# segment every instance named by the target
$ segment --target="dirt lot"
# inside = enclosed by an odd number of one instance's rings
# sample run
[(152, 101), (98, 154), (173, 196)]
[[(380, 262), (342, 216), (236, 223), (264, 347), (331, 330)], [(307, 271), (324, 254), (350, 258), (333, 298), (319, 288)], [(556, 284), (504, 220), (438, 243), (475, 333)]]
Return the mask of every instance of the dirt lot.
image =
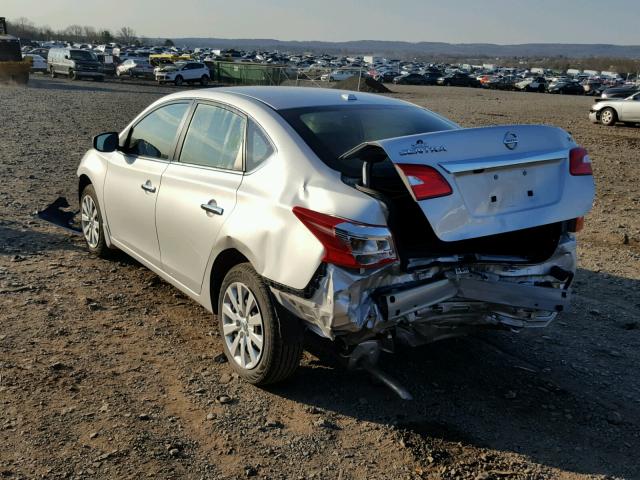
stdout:
[(61, 196), (77, 199), (75, 169), (93, 134), (121, 129), (143, 107), (174, 88), (35, 78), (28, 87), (0, 86), (1, 133), (0, 138), (0, 477), (15, 478), (309, 478), (374, 479), (378, 478), (513, 479), (640, 478), (640, 158), (640, 128), (591, 126), (586, 117), (591, 100), (585, 98), (436, 87), (395, 87), (397, 96), (430, 108), (466, 126), (519, 122), (553, 124), (569, 130), (592, 154), (598, 193), (595, 205), (582, 234), (574, 309), (546, 329), (515, 334), (495, 333), (440, 343), (384, 359), (384, 369), (393, 373), (415, 394), (414, 402), (403, 402), (362, 375), (345, 372), (325, 357), (306, 353), (300, 372), (287, 384), (261, 391), (237, 380), (221, 357), (222, 350), (212, 316), (125, 255), (108, 262), (86, 255), (81, 239), (33, 217), (33, 212)]

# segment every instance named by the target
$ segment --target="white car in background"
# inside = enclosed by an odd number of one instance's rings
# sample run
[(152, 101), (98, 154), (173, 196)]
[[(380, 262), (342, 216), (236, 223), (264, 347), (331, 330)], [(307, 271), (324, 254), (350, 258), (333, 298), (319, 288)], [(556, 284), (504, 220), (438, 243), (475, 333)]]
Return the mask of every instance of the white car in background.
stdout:
[(623, 122), (627, 124), (631, 124), (640, 123), (640, 91), (626, 98), (616, 98), (600, 101), (594, 104), (591, 108), (589, 116), (590, 120), (594, 123), (600, 123), (606, 126), (613, 126), (618, 122)]
[(171, 82), (179, 86), (186, 82), (191, 83), (199, 82), (203, 86), (208, 85), (210, 78), (210, 73), (209, 69), (204, 63), (196, 62), (176, 62), (176, 63), (163, 66), (155, 69), (155, 79), (159, 84)]
[(30, 71), (33, 72), (48, 73), (48, 67), (47, 62), (42, 56), (34, 54), (26, 54), (22, 57), (31, 59), (31, 67)]
[(335, 70), (330, 73), (324, 74), (321, 77), (321, 81), (330, 81), (328, 82), (337, 81), (341, 81), (359, 75), (359, 71), (347, 70)]
[(123, 76), (128, 76), (132, 78), (141, 77), (154, 78), (154, 67), (149, 63), (148, 59), (128, 59), (116, 67), (116, 76), (120, 77)]
[(304, 328), (335, 342), (342, 354), (352, 359), (385, 348), (407, 348), (479, 330), (514, 330), (545, 326), (569, 306), (576, 265), (576, 233), (593, 202), (594, 186), (589, 155), (561, 128), (536, 125), (509, 125), (466, 129), (424, 108), (389, 97), (331, 89), (292, 87), (241, 87), (182, 91), (157, 100), (121, 131), (99, 134), (77, 169), (82, 233), (92, 254), (107, 256), (110, 247), (120, 248), (217, 315), (223, 348), (233, 370), (252, 384), (269, 384), (292, 375), (301, 357)]

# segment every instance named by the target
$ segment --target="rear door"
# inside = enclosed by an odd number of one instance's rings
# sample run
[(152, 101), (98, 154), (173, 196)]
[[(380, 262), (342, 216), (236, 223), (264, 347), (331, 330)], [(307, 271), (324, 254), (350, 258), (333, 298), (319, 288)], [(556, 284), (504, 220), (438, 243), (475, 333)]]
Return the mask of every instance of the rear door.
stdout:
[(221, 227), (235, 208), (237, 190), (242, 182), (242, 168), (246, 119), (242, 114), (226, 106), (208, 103), (199, 103), (180, 142), (181, 146), (177, 159), (168, 166), (162, 177), (162, 188), (158, 197), (156, 220), (163, 270), (195, 293), (200, 292), (207, 263)]
[(110, 158), (104, 185), (104, 203), (107, 222), (112, 238), (136, 254), (155, 265), (160, 265), (160, 254), (155, 222), (155, 210), (157, 197), (161, 190), (161, 177), (174, 155), (177, 135), (191, 102), (178, 102), (164, 105), (152, 111), (138, 122), (129, 130), (128, 139), (123, 149), (112, 153)]
[(591, 208), (594, 195), (594, 184), (592, 175), (573, 176), (569, 172), (569, 152), (575, 145), (568, 134), (559, 128), (531, 125), (512, 125), (469, 129), (461, 129), (395, 138), (366, 143), (351, 152), (347, 157), (357, 157), (359, 150), (376, 146), (382, 148), (393, 163), (410, 191), (430, 180), (424, 180), (411, 173), (411, 166), (427, 166), (437, 171), (451, 188), (449, 192), (443, 191), (441, 196), (417, 201), (439, 239), (446, 241), (454, 241), (512, 231), (572, 219), (586, 214)]

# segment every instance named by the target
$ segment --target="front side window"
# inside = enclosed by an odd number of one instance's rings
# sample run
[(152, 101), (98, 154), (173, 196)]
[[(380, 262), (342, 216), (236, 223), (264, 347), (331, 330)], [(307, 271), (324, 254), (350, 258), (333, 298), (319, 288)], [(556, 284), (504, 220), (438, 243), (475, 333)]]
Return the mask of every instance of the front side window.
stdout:
[(199, 103), (194, 114), (185, 137), (180, 156), (180, 162), (196, 165), (225, 169), (232, 169), (240, 167), (242, 148), (245, 131), (245, 118), (229, 110), (216, 106)]
[(165, 106), (158, 109), (149, 114), (133, 127), (128, 144), (127, 153), (135, 155), (161, 159), (166, 160), (171, 156), (173, 146), (179, 126), (189, 106), (189, 103), (179, 103)]

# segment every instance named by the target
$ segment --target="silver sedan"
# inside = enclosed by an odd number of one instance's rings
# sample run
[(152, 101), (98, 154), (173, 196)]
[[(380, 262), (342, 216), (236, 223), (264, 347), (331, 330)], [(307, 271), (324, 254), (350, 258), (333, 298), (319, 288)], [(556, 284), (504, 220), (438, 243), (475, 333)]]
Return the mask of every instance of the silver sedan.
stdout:
[(357, 359), (366, 343), (369, 353), (392, 345), (413, 346), (482, 329), (517, 329), (544, 326), (569, 305), (570, 287), (576, 267), (574, 235), (592, 204), (594, 187), (589, 156), (564, 130), (547, 126), (517, 125), (467, 129), (421, 107), (384, 96), (325, 89), (246, 87), (190, 91), (173, 94), (154, 102), (121, 131), (98, 135), (77, 168), (82, 227), (89, 251), (104, 257), (116, 248), (135, 258), (217, 316), (225, 352), (233, 368), (251, 384), (268, 384), (291, 376), (300, 361), (304, 329), (335, 341), (343, 354)]
[(589, 118), (594, 123), (600, 123), (606, 126), (613, 126), (618, 122), (623, 122), (629, 124), (640, 123), (640, 92), (626, 98), (618, 99), (617, 98), (601, 101), (593, 105), (590, 111)]

